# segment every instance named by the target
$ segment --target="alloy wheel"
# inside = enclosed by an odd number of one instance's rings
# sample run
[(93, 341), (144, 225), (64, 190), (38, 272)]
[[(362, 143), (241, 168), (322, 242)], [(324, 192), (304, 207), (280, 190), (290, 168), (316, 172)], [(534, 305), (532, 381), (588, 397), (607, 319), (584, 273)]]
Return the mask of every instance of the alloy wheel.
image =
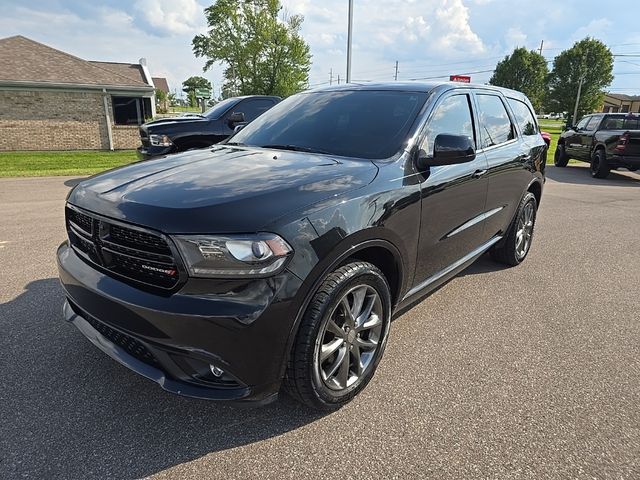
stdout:
[(534, 215), (535, 215), (533, 203), (528, 201), (525, 205), (518, 221), (516, 235), (516, 253), (519, 259), (521, 259), (525, 257), (530, 247), (534, 223)]
[(352, 288), (344, 294), (321, 329), (319, 345), (316, 349), (315, 361), (317, 370), (324, 384), (331, 390), (338, 391), (353, 387), (360, 381), (371, 366), (379, 350), (383, 335), (383, 318), (384, 312), (381, 299), (377, 291), (369, 285), (359, 285)]

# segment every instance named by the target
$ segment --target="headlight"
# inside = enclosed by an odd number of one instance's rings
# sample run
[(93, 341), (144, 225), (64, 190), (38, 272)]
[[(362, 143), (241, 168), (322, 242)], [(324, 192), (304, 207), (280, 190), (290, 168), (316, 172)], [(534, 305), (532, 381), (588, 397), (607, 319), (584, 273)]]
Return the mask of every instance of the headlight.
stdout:
[(168, 147), (174, 144), (172, 142), (170, 139), (167, 135), (155, 135), (153, 134), (149, 136), (150, 145), (155, 146), (159, 146)]
[(197, 235), (182, 235), (173, 237), (184, 260), (190, 275), (194, 277), (258, 277), (271, 275), (281, 271), (288, 257), (292, 252), (292, 248), (280, 236), (269, 233), (261, 233), (254, 235), (225, 235), (219, 236)]

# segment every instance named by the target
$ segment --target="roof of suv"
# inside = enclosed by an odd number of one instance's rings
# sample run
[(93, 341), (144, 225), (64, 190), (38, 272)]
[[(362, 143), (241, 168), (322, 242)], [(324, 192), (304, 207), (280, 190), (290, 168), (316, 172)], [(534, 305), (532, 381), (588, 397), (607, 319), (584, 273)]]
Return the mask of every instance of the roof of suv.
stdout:
[(473, 83), (467, 83), (446, 81), (430, 82), (397, 82), (383, 82), (351, 83), (318, 88), (310, 90), (316, 92), (322, 91), (361, 90), (385, 90), (400, 91), (423, 92), (427, 93), (440, 86), (442, 90), (460, 88), (474, 88), (478, 89), (500, 91), (505, 95), (514, 96), (521, 98), (527, 98), (522, 92), (497, 86)]

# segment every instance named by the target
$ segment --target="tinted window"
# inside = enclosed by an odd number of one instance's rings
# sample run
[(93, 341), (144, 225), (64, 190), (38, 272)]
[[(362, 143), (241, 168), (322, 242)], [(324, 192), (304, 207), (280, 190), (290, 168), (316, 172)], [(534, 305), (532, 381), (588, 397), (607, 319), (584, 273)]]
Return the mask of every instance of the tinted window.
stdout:
[(580, 120), (576, 127), (578, 129), (584, 129), (586, 125), (592, 117), (584, 117), (584, 118)]
[(481, 94), (477, 95), (479, 111), (479, 121), (482, 140), (482, 148), (486, 148), (494, 145), (498, 145), (514, 138), (513, 128), (509, 117), (504, 105), (499, 96), (493, 95)]
[(595, 130), (600, 122), (601, 118), (600, 116), (595, 116), (590, 119), (585, 128), (586, 130), (590, 131)]
[(634, 116), (630, 116), (624, 117), (619, 116), (617, 117), (607, 117), (603, 123), (601, 128), (607, 130), (635, 130), (640, 129), (640, 119)]
[(420, 92), (355, 90), (357, 91), (312, 92), (295, 95), (279, 103), (235, 135), (231, 143), (242, 143), (254, 146), (285, 145), (344, 156), (377, 159), (388, 158), (400, 151), (411, 126), (427, 97), (427, 93)]
[(204, 113), (203, 115), (208, 118), (213, 119), (217, 119), (221, 117), (230, 107), (238, 102), (238, 98), (233, 98), (233, 97), (224, 100), (218, 103)]
[(232, 109), (233, 112), (240, 112), (244, 113), (245, 121), (250, 122), (254, 120), (263, 113), (270, 109), (274, 104), (273, 100), (266, 99), (249, 99), (243, 101)]
[(433, 146), (437, 135), (444, 133), (458, 135), (464, 135), (470, 138), (475, 144), (475, 140), (471, 110), (469, 103), (469, 99), (467, 95), (454, 95), (444, 99), (436, 108), (427, 125), (426, 132), (426, 136), (421, 147), (429, 156), (433, 156)]
[(534, 117), (530, 109), (527, 104), (517, 99), (507, 98), (507, 100), (512, 110), (518, 125), (523, 135), (538, 135), (538, 128)]

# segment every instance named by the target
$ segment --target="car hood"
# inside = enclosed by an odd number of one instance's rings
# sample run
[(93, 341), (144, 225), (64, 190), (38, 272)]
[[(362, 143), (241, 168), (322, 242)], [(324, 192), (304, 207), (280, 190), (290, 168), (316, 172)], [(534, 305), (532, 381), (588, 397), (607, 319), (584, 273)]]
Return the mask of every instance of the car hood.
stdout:
[(204, 117), (194, 116), (181, 116), (175, 117), (163, 118), (151, 121), (144, 124), (140, 127), (144, 130), (152, 130), (161, 129), (165, 127), (170, 127), (178, 125), (197, 124), (206, 123), (210, 120)]
[(168, 233), (234, 233), (255, 231), (284, 215), (328, 198), (369, 184), (377, 175), (377, 168), (372, 162), (364, 160), (352, 160), (324, 155), (243, 147), (217, 146), (211, 149), (197, 150), (125, 166), (90, 178), (77, 185), (69, 195), (68, 201), (77, 206), (113, 218), (156, 229)]

